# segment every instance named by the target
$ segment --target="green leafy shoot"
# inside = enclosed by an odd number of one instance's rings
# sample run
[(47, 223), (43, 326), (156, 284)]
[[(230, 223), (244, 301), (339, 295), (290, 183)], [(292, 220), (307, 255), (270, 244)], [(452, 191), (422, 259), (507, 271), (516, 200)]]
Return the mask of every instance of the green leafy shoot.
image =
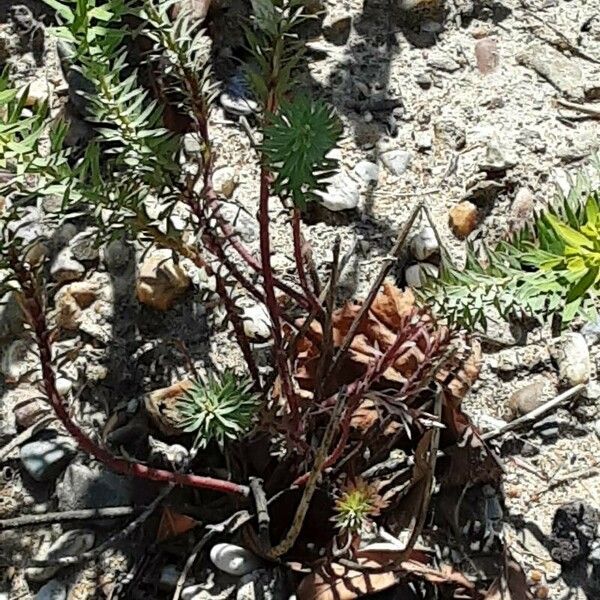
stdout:
[(525, 225), (508, 239), (502, 241), (492, 248), (483, 246), (479, 253), (469, 246), (464, 270), (456, 268), (443, 256), (441, 275), (438, 280), (431, 279), (422, 294), (423, 300), (433, 304), (436, 311), (450, 322), (469, 329), (486, 329), (489, 315), (494, 313), (510, 322), (526, 317), (541, 320), (550, 316), (563, 326), (579, 316), (590, 319), (596, 318), (600, 275), (600, 197), (581, 177), (573, 184), (571, 193), (560, 202), (550, 206), (535, 217), (533, 223)]
[(260, 405), (259, 396), (252, 391), (252, 383), (250, 379), (241, 379), (230, 369), (221, 374), (212, 373), (204, 378), (195, 381), (192, 387), (183, 396), (178, 404), (181, 417), (181, 425), (185, 432), (196, 433), (194, 447), (203, 449), (212, 442), (216, 442), (222, 450), (227, 441), (239, 439), (250, 430)]
[(265, 128), (262, 150), (269, 167), (276, 175), (273, 190), (282, 197), (291, 198), (296, 207), (303, 208), (308, 201), (318, 199), (314, 192), (324, 190), (330, 177), (335, 174), (337, 162), (326, 156), (336, 145), (341, 135), (342, 128), (339, 120), (331, 108), (321, 102), (314, 102), (300, 95), (293, 101), (284, 105), (278, 114), (271, 116), (268, 124)]
[(348, 532), (352, 534), (357, 534), (364, 530), (371, 520), (371, 519), (379, 514), (381, 509), (385, 507), (385, 503), (373, 487), (361, 480), (358, 480), (341, 491), (336, 500), (335, 505), (335, 513), (333, 519), (337, 527), (342, 531)]

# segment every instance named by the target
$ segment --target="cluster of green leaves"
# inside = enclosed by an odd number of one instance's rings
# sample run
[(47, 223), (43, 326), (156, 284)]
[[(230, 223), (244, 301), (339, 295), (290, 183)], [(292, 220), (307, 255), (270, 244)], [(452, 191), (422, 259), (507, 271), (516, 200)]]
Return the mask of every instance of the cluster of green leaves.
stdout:
[(336, 173), (337, 161), (328, 158), (328, 154), (335, 146), (341, 134), (342, 129), (339, 121), (330, 107), (323, 103), (313, 101), (303, 96), (299, 96), (290, 103), (286, 102), (278, 113), (272, 116), (264, 131), (262, 150), (268, 161), (269, 168), (277, 175), (273, 188), (278, 195), (291, 198), (297, 207), (303, 208), (308, 200), (319, 199), (315, 192), (325, 190), (328, 180)]
[(161, 62), (162, 83), (165, 87), (164, 91), (170, 95), (169, 100), (179, 99), (177, 106), (179, 112), (188, 115), (196, 125), (199, 132), (206, 132), (205, 123), (200, 122), (209, 118), (211, 107), (217, 95), (217, 86), (212, 80), (210, 61), (210, 42), (200, 24), (184, 11), (180, 12), (175, 20), (170, 19), (169, 12), (181, 2), (177, 0), (169, 0), (158, 3), (152, 0), (144, 0), (139, 15), (147, 25), (143, 33), (154, 42), (154, 57)]
[(349, 484), (339, 492), (335, 502), (335, 511), (333, 519), (337, 527), (342, 531), (352, 534), (357, 534), (364, 530), (373, 517), (377, 516), (385, 504), (374, 487), (359, 479), (359, 480)]
[(295, 72), (304, 54), (304, 45), (299, 39), (298, 28), (311, 17), (306, 10), (306, 0), (252, 0), (253, 10), (253, 23), (246, 28), (247, 43), (253, 59), (247, 63), (245, 72), (251, 85), (263, 108), (263, 142), (261, 149), (265, 161), (270, 171), (276, 176), (273, 186), (274, 192), (283, 198), (289, 198), (299, 208), (304, 208), (307, 202), (318, 199), (317, 191), (324, 191), (330, 178), (337, 172), (337, 161), (327, 156), (338, 142), (342, 132), (341, 123), (330, 106), (302, 95), (291, 94), (295, 79)]
[(100, 46), (105, 46), (109, 41), (115, 48), (125, 33), (120, 28), (114, 26), (126, 12), (126, 6), (123, 0), (69, 0), (65, 1), (55, 0), (43, 0), (48, 5), (54, 9), (59, 26), (53, 28), (54, 35), (72, 44), (77, 54), (93, 53)]
[(253, 23), (247, 27), (245, 32), (248, 48), (254, 59), (246, 64), (247, 77), (263, 107), (277, 106), (281, 104), (294, 83), (293, 72), (299, 64), (303, 56), (304, 46), (296, 34), (297, 28), (310, 17), (305, 11), (306, 0), (252, 0), (253, 14)]
[(183, 396), (177, 405), (181, 415), (181, 426), (185, 432), (196, 433), (194, 446), (201, 449), (215, 441), (222, 450), (227, 441), (239, 439), (250, 430), (260, 407), (260, 397), (252, 391), (253, 382), (249, 379), (240, 378), (230, 369), (221, 374), (209, 373), (207, 376), (194, 381), (193, 385)]
[(492, 248), (483, 246), (478, 253), (469, 245), (465, 269), (457, 269), (444, 255), (440, 279), (431, 279), (423, 292), (426, 301), (433, 304), (436, 311), (451, 322), (470, 329), (487, 328), (489, 315), (495, 313), (508, 321), (528, 317), (540, 320), (552, 318), (565, 325), (578, 315), (590, 319), (597, 318), (597, 305), (600, 276), (600, 237), (599, 196), (592, 189), (589, 179), (582, 172), (572, 184), (570, 193), (535, 216), (532, 223), (525, 225), (508, 239), (500, 242)]

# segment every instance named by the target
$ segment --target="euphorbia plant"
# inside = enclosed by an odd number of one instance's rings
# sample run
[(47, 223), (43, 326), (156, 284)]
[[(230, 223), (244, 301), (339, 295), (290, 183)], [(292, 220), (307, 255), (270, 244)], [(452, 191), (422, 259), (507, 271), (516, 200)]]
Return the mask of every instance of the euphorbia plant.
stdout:
[[(290, 488), (299, 495), (287, 533), (266, 554), (277, 559), (296, 545), (316, 490), (330, 488), (325, 518), (337, 510), (340, 524), (356, 533), (362, 518), (395, 509), (409, 489), (421, 493), (410, 544), (420, 533), (433, 489), (438, 448), (456, 443), (470, 428), (459, 402), (478, 370), (466, 362), (469, 352), (455, 333), (438, 326), (423, 306), (385, 281), (393, 263), (386, 261), (366, 299), (337, 306), (337, 283), (341, 266), (338, 243), (327, 282), (320, 281), (308, 258), (302, 230), (302, 211), (308, 202), (317, 202), (336, 166), (329, 154), (341, 136), (341, 125), (332, 108), (294, 92), (294, 70), (302, 51), (294, 30), (305, 20), (302, 0), (261, 0), (246, 34), (253, 59), (246, 69), (262, 109), (257, 117), (262, 139), (258, 149), (257, 213), (260, 253), (256, 258), (221, 212), (221, 200), (212, 183), (217, 148), (209, 130), (215, 91), (210, 74), (207, 37), (183, 11), (174, 20), (169, 17), (170, 4), (144, 0), (141, 9), (113, 0), (105, 7), (114, 17), (112, 35), (87, 35), (105, 11), (83, 16), (84, 3), (74, 2), (58, 14), (72, 15), (71, 40), (85, 40), (77, 50), (78, 68), (96, 91), (89, 99), (89, 118), (96, 123), (96, 136), (78, 160), (63, 148), (64, 126), (48, 124), (44, 107), (38, 107), (35, 119), (17, 119), (21, 98), (12, 92), (0, 98), (12, 120), (0, 132), (18, 136), (9, 155), (20, 167), (6, 191), (12, 207), (9, 218), (17, 224), (21, 207), (44, 193), (62, 194), (64, 211), (92, 210), (105, 241), (123, 234), (172, 250), (215, 278), (216, 290), (244, 360), (239, 377), (214, 373), (184, 394), (179, 403), (184, 428), (200, 436), (195, 446), (202, 449), (215, 439), (223, 452), (241, 447), (242, 467), (229, 475), (232, 481), (186, 473), (171, 473), (113, 457), (109, 449), (90, 439), (74, 422), (56, 387), (51, 358), (51, 343), (60, 332), (50, 330), (45, 317), (46, 297), (42, 269), (23, 260), (24, 249), (13, 229), (5, 227), (1, 263), (15, 283), (41, 355), (43, 386), (59, 418), (83, 449), (116, 470), (140, 477), (243, 495), (250, 491), (243, 482), (233, 482), (242, 473), (261, 476), (271, 494)], [(265, 375), (259, 370), (231, 286), (235, 285), (266, 308), (272, 333), (272, 371)], [(133, 12), (141, 20), (144, 39), (153, 42), (147, 57), (150, 72), (162, 72), (153, 87), (156, 100), (140, 89), (135, 71), (122, 75), (130, 57), (119, 43), (129, 32), (119, 18)], [(286, 283), (273, 268), (271, 210), (282, 205), (288, 213), (297, 279)], [(165, 127), (178, 115), (184, 116), (201, 148), (182, 165), (180, 137)], [(396, 448), (419, 458), (384, 482), (374, 467)], [(243, 449), (266, 437), (269, 469), (253, 473), (252, 458)], [(171, 220), (174, 210), (183, 208), (190, 239)], [(405, 225), (392, 254), (397, 256), (418, 212)], [(356, 495), (364, 488), (383, 498), (377, 505)], [(148, 209), (149, 197), (162, 199), (158, 217)], [(347, 486), (357, 475), (365, 482), (351, 492)], [(446, 430), (441, 439), (437, 428), (443, 421)], [(35, 185), (21, 173), (37, 177)], [(50, 154), (43, 142), (50, 135)]]

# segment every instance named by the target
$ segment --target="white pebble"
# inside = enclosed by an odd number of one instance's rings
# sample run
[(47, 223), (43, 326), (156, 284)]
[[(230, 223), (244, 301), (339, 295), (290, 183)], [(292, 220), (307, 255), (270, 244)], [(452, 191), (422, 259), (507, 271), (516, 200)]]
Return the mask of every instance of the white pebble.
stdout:
[(434, 229), (431, 227), (424, 227), (421, 231), (412, 238), (410, 245), (411, 252), (415, 259), (422, 261), (427, 259), (439, 251), (439, 244)]
[(553, 354), (558, 366), (560, 379), (566, 384), (573, 386), (581, 383), (585, 383), (589, 380), (591, 372), (591, 365), (588, 346), (583, 335), (579, 333), (569, 332), (562, 335), (560, 339), (555, 345), (553, 349)]
[(215, 544), (211, 550), (210, 555), (211, 560), (215, 566), (226, 573), (240, 577), (260, 568), (261, 564), (257, 557), (244, 548), (236, 545), (225, 543)]
[(264, 306), (256, 304), (243, 310), (242, 316), (244, 331), (250, 340), (255, 341), (265, 341), (271, 337), (271, 325), (268, 313)]

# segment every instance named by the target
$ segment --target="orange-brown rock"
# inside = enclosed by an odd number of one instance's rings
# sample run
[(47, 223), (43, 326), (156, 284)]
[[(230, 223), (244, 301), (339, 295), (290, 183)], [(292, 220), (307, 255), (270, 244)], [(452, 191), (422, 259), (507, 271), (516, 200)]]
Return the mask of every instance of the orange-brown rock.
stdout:
[(464, 239), (476, 228), (479, 218), (478, 208), (472, 203), (468, 201), (462, 201), (456, 205), (450, 210), (449, 217), (449, 224), (454, 235), (460, 239)]
[(160, 250), (148, 256), (141, 266), (138, 278), (136, 290), (137, 297), (140, 302), (157, 310), (165, 311), (172, 307), (175, 303), (186, 291), (190, 285), (190, 279), (181, 266), (174, 261), (170, 251)]

